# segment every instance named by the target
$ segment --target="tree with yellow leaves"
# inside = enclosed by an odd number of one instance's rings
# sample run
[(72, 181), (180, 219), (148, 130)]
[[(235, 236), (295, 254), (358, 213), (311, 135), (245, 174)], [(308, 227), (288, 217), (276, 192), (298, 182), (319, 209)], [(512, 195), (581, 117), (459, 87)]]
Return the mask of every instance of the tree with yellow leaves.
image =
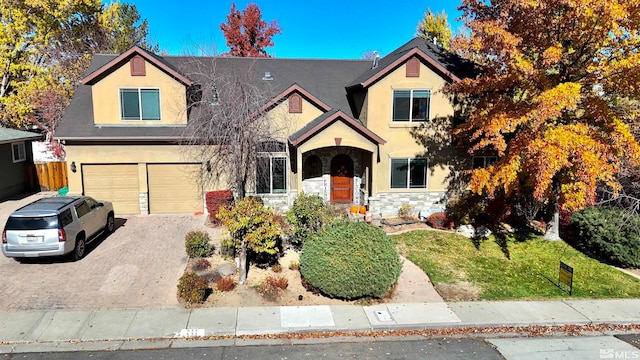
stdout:
[(120, 52), (133, 45), (141, 45), (157, 52), (157, 46), (146, 43), (147, 27), (146, 20), (141, 21), (135, 6), (117, 1), (104, 6), (100, 0), (0, 0), (0, 125), (16, 127), (24, 127), (37, 115), (36, 106), (40, 97), (51, 98), (51, 93), (66, 103), (70, 100), (80, 78), (86, 69), (94, 52)]
[(447, 19), (447, 15), (443, 9), (441, 13), (434, 13), (428, 8), (426, 13), (424, 13), (423, 19), (420, 20), (417, 27), (417, 35), (429, 41), (434, 41), (445, 49), (449, 49), (449, 45), (452, 35), (452, 31)]
[[(464, 122), (453, 130), (453, 136), (467, 144), (471, 154), (490, 151), (498, 155), (498, 161), (486, 167), (472, 171), (470, 188), (477, 193), (528, 196), (566, 210), (576, 210), (594, 203), (597, 186), (603, 185), (615, 190), (620, 188), (616, 178), (623, 162), (637, 163), (640, 156), (640, 146), (630, 131), (629, 125), (637, 120), (639, 112), (629, 99), (640, 99), (640, 0), (463, 0), (461, 8), (470, 36), (456, 39), (457, 45), (480, 58), (478, 76), (453, 83), (445, 90), (448, 94), (467, 101), (469, 106)], [(547, 232), (547, 238), (557, 238), (557, 210), (553, 225)]]

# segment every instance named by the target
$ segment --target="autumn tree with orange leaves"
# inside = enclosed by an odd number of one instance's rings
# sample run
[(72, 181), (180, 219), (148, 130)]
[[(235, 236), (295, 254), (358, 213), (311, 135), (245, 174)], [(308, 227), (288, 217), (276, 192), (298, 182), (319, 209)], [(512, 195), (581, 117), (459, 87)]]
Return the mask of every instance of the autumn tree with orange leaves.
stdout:
[[(465, 122), (453, 129), (453, 137), (467, 143), (470, 154), (491, 151), (498, 155), (498, 161), (487, 167), (472, 171), (470, 186), (476, 193), (525, 196), (571, 211), (593, 204), (598, 186), (620, 189), (616, 179), (622, 163), (637, 163), (640, 156), (640, 146), (630, 131), (629, 125), (638, 120), (639, 111), (629, 99), (640, 99), (640, 0), (462, 0), (462, 17), (470, 31), (469, 36), (456, 38), (456, 47), (465, 49), (479, 65), (479, 76), (451, 84), (445, 91), (456, 98), (466, 100), (469, 106)], [(557, 239), (557, 210), (554, 220), (545, 238)]]
[(222, 31), (226, 40), (226, 44), (230, 48), (229, 55), (240, 57), (272, 57), (266, 52), (265, 48), (274, 46), (272, 37), (281, 33), (281, 29), (275, 20), (270, 23), (262, 20), (261, 9), (254, 3), (248, 4), (246, 9), (240, 11), (236, 9), (235, 3), (233, 3), (229, 15), (227, 15), (227, 22), (220, 25)]

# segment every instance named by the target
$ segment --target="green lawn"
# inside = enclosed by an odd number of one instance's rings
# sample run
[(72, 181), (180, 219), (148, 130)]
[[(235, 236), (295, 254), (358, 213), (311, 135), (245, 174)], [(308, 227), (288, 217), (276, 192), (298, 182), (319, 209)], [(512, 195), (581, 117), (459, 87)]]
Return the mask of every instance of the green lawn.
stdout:
[[(511, 239), (501, 241), (493, 236), (477, 244), (466, 238), (452, 233), (420, 230), (392, 236), (402, 254), (425, 271), (429, 276), (437, 289), (450, 287), (446, 284), (469, 283), (479, 289), (478, 300), (485, 300), (569, 298), (568, 292), (560, 289), (554, 285), (558, 280), (559, 261), (563, 261), (574, 268), (573, 285), (573, 298), (619, 298), (640, 297), (640, 281), (609, 266), (587, 257), (564, 242), (552, 242), (533, 236), (524, 241), (518, 241)], [(448, 296), (441, 291), (446, 301)]]

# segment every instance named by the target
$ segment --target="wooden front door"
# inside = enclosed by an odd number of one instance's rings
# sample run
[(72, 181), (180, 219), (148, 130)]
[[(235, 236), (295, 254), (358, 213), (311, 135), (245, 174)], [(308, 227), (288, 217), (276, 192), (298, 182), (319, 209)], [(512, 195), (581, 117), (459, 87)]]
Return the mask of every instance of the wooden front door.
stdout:
[(342, 203), (351, 203), (353, 198), (353, 174), (354, 172), (352, 159), (347, 154), (338, 154), (331, 161), (331, 193), (330, 198), (331, 202)]

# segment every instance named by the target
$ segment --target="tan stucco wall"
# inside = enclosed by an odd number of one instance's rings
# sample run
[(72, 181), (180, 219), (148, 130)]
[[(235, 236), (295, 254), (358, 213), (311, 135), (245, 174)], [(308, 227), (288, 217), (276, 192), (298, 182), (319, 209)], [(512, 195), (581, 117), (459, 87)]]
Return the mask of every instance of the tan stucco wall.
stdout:
[(314, 119), (323, 114), (323, 111), (318, 108), (303, 97), (302, 100), (302, 113), (289, 113), (289, 103), (287, 99), (283, 101), (270, 110), (268, 114), (274, 122), (275, 129), (281, 130), (280, 136), (285, 140), (292, 134)]
[[(139, 189), (141, 193), (147, 192), (146, 164), (151, 163), (198, 163), (202, 162), (190, 156), (186, 149), (178, 145), (67, 145), (66, 149), (68, 166), (75, 161), (77, 172), (74, 173), (68, 168), (68, 180), (69, 192), (73, 194), (78, 194), (82, 193), (82, 173), (81, 169), (83, 164), (138, 164), (139, 170)], [(204, 191), (215, 190), (219, 189), (219, 183), (206, 183)]]
[[(388, 142), (380, 146), (380, 162), (374, 162), (372, 192), (374, 196), (379, 192), (407, 192), (407, 189), (390, 189), (390, 158), (415, 157), (425, 152), (425, 148), (417, 143), (410, 133), (411, 128), (418, 126), (421, 122), (405, 123), (392, 122), (393, 100), (393, 90), (424, 89), (431, 89), (430, 118), (449, 116), (453, 115), (454, 111), (451, 103), (440, 91), (446, 83), (444, 79), (421, 63), (420, 77), (406, 77), (406, 67), (403, 65), (374, 84), (368, 90), (365, 113), (368, 128)], [(439, 166), (432, 167), (433, 163), (429, 161), (427, 189), (410, 189), (410, 191), (441, 191), (446, 190), (447, 185), (444, 180), (450, 169)]]
[[(131, 76), (128, 62), (92, 86), (92, 93), (95, 124), (116, 125), (134, 125), (147, 124), (151, 125), (186, 124), (186, 87), (157, 68), (149, 63), (145, 63), (146, 76)], [(120, 105), (120, 92), (121, 88), (148, 88), (159, 89), (161, 108), (160, 112), (161, 120), (140, 121), (136, 120), (121, 120)]]

